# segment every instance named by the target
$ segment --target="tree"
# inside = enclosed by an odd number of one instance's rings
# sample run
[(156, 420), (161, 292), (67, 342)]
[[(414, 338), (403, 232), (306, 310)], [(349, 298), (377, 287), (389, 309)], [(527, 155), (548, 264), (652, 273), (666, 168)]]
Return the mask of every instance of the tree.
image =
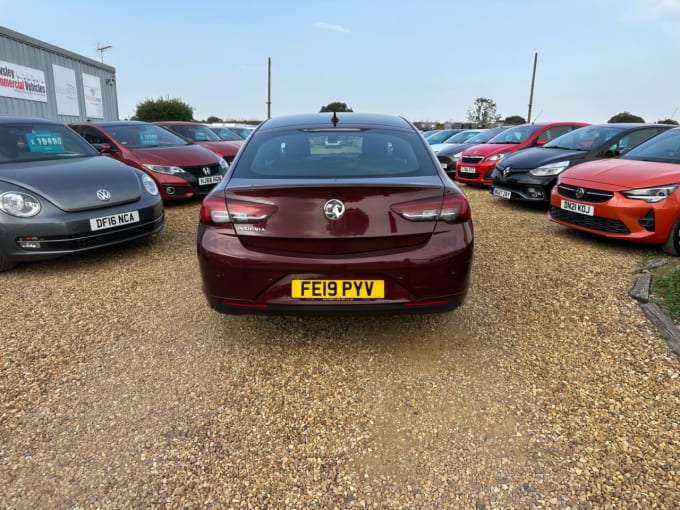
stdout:
[(608, 121), (608, 123), (619, 123), (636, 122), (643, 123), (645, 122), (643, 118), (626, 111), (618, 114), (611, 117)]
[(509, 116), (504, 119), (503, 124), (508, 125), (516, 125), (525, 124), (526, 122), (526, 118), (525, 120), (522, 116), (516, 115), (512, 115), (514, 116)]
[(496, 103), (490, 99), (481, 97), (476, 99), (473, 105), (467, 112), (469, 121), (481, 127), (485, 127), (493, 125), (500, 119), (500, 115), (497, 114), (496, 107)]
[(220, 118), (215, 116), (211, 116), (206, 119), (205, 123), (211, 124), (212, 123), (221, 123), (224, 121)]
[(177, 98), (159, 98), (155, 100), (148, 99), (138, 104), (136, 110), (133, 120), (137, 120), (149, 122), (175, 120), (184, 121), (193, 121), (194, 108)]
[(332, 102), (327, 105), (321, 107), (320, 111), (321, 113), (326, 112), (354, 112), (351, 108), (347, 106), (347, 104), (343, 102)]
[(674, 120), (675, 119), (667, 118), (669, 119), (665, 119), (657, 121), (657, 123), (662, 124), (679, 125), (678, 121)]

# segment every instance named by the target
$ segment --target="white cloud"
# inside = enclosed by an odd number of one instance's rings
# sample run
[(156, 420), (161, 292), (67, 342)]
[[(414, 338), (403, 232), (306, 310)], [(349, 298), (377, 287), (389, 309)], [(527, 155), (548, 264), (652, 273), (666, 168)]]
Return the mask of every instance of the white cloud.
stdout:
[(349, 33), (351, 30), (347, 29), (340, 25), (321, 22), (315, 23), (315, 27), (322, 30), (326, 30), (343, 33)]

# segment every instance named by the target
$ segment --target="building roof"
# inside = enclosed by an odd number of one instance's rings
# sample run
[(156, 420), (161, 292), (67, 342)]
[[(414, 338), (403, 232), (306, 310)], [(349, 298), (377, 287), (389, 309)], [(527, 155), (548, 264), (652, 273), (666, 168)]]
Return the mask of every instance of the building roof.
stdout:
[(64, 49), (31, 37), (14, 31), (0, 25), (0, 36), (15, 40), (21, 43), (33, 46), (37, 48), (63, 56), (101, 69), (115, 74), (115, 68), (111, 66), (102, 63), (98, 61), (70, 51)]

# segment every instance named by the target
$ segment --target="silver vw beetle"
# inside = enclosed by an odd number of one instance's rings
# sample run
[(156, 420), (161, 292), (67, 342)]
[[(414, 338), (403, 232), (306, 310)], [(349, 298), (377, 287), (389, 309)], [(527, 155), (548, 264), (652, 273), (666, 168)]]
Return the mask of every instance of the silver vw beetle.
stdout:
[(0, 117), (0, 271), (8, 270), (19, 262), (48, 259), (70, 254), (109, 246), (153, 235), (161, 230), (165, 223), (164, 208), (157, 187), (150, 177), (138, 170), (100, 154), (98, 150), (65, 125), (43, 119)]

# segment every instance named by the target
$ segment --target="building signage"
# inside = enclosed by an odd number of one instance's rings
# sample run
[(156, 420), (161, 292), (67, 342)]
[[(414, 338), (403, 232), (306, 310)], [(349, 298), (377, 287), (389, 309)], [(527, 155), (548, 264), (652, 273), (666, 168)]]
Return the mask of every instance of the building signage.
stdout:
[(44, 72), (39, 70), (0, 60), (0, 96), (36, 101), (47, 103), (47, 91)]
[(84, 92), (86, 111), (87, 118), (103, 119), (103, 104), (101, 88), (101, 82), (100, 78), (86, 73), (82, 73), (83, 86)]
[(78, 99), (75, 70), (52, 64), (57, 106), (57, 111), (59, 115), (79, 116), (80, 114)]

